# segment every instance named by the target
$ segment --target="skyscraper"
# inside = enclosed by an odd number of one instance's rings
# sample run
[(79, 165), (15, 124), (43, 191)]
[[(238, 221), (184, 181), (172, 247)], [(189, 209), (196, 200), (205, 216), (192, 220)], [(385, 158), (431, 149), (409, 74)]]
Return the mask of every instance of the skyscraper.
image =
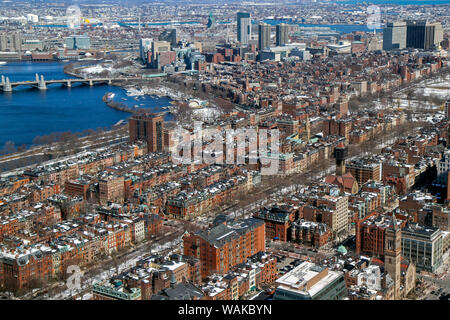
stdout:
[(435, 22), (437, 23), (427, 24), (426, 28), (425, 49), (436, 47), (438, 47), (443, 40), (443, 35), (444, 33), (442, 25), (440, 22)]
[(151, 114), (134, 114), (129, 120), (129, 134), (131, 142), (138, 140), (145, 140), (148, 145), (148, 152), (162, 152), (164, 148), (163, 141), (163, 137), (164, 121), (162, 117), (157, 115)]
[(424, 48), (425, 44), (425, 31), (426, 21), (415, 21), (409, 20), (411, 21), (407, 21), (407, 47), (410, 48)]
[(140, 39), (140, 57), (143, 63), (146, 64), (148, 63), (148, 51), (151, 51), (152, 47), (153, 39), (145, 38), (147, 39)]
[(276, 44), (277, 46), (281, 46), (285, 45), (288, 41), (288, 25), (283, 23), (276, 25)]
[(265, 23), (260, 23), (258, 26), (258, 49), (261, 50), (265, 49), (270, 47), (270, 25)]
[(387, 23), (387, 24), (383, 31), (383, 49), (388, 50), (408, 48), (424, 49), (425, 50), (431, 49), (440, 45), (443, 40), (443, 29), (441, 23), (430, 23), (425, 20), (409, 20), (406, 22), (399, 22)]
[(251, 36), (251, 20), (250, 13), (237, 12), (237, 40), (242, 44), (248, 44)]
[(425, 49), (425, 50), (433, 48), (434, 46), (438, 46), (443, 39), (443, 31), (441, 23), (430, 23), (425, 20), (407, 20), (407, 33), (406, 46), (409, 48)]
[(171, 29), (167, 29), (162, 32), (159, 36), (158, 41), (165, 41), (170, 42), (171, 46), (171, 47), (175, 47), (177, 44), (177, 33), (175, 28)]
[(215, 23), (215, 18), (213, 16), (212, 12), (210, 12), (207, 24), (207, 27), (208, 29), (212, 27)]
[(383, 30), (383, 50), (403, 49), (406, 48), (407, 31), (406, 22), (394, 22), (392, 23), (387, 23), (386, 27)]
[(165, 53), (171, 51), (171, 46), (170, 42), (166, 41), (154, 41), (153, 43), (152, 41), (151, 58), (149, 62), (148, 62), (151, 66), (153, 68), (158, 68), (164, 65), (165, 64), (158, 63), (158, 58), (161, 53)]

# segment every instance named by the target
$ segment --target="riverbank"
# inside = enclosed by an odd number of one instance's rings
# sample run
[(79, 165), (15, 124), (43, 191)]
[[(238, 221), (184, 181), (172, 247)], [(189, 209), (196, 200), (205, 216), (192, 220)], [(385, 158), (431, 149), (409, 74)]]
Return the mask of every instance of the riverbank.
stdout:
[(92, 131), (81, 137), (72, 136), (68, 141), (57, 141), (37, 146), (33, 146), (22, 152), (17, 152), (6, 155), (0, 156), (0, 177), (18, 173), (39, 163), (43, 164), (47, 161), (64, 158), (70, 159), (81, 153), (96, 150), (100, 148), (104, 148), (128, 141), (128, 126), (123, 123), (114, 125), (111, 129)]
[(149, 110), (151, 110), (147, 108), (138, 108), (132, 109), (134, 108), (129, 107), (124, 103), (115, 101), (111, 98), (112, 92), (108, 92), (102, 97), (102, 101), (109, 107), (116, 110), (133, 114), (135, 113), (142, 112)]
[[(167, 98), (173, 101), (174, 103), (182, 101), (187, 101), (195, 98), (191, 95), (180, 92), (162, 85), (154, 85), (157, 80), (142, 78), (142, 80), (133, 80), (133, 84), (117, 82), (114, 85), (125, 90), (128, 97), (135, 97), (150, 96), (160, 98)], [(87, 67), (69, 65), (64, 68), (65, 73), (73, 77), (83, 78), (95, 75), (112, 76), (111, 72), (115, 67), (115, 65), (120, 65), (124, 63), (119, 61), (113, 64), (109, 63), (98, 64)], [(128, 112), (133, 112), (133, 109), (123, 103), (109, 102), (108, 106), (116, 110)], [(130, 61), (126, 61), (128, 65), (122, 68), (123, 70), (114, 69), (114, 74), (128, 72), (131, 67), (135, 73), (138, 66), (138, 64), (129, 65)], [(148, 81), (152, 81), (152, 86), (147, 85)], [(103, 100), (106, 103), (104, 95)]]
[(102, 101), (109, 107), (113, 109), (118, 110), (123, 112), (134, 113), (134, 111), (123, 103), (116, 102), (110, 98), (110, 97), (112, 93), (111, 92), (107, 92), (102, 98)]
[[(116, 60), (105, 60), (102, 62), (88, 66), (82, 65), (76, 62), (65, 66), (63, 71), (69, 76), (81, 78), (88, 78), (92, 76), (100, 76), (107, 77), (133, 75), (134, 77), (145, 76), (149, 70), (144, 68), (141, 64), (133, 60), (116, 58)], [(127, 96), (132, 97), (142, 96), (146, 95), (163, 98), (168, 98), (174, 101), (186, 101), (194, 98), (192, 95), (180, 92), (166, 86), (160, 84), (160, 78), (148, 78), (142, 77), (142, 80), (133, 80), (133, 84), (128, 83), (124, 84), (119, 82), (114, 85), (127, 91)], [(151, 85), (147, 84), (151, 81)]]
[(129, 84), (123, 88), (127, 91), (127, 96), (133, 97), (149, 95), (150, 96), (163, 97), (168, 98), (174, 101), (187, 101), (195, 98), (192, 95), (180, 92), (170, 88), (163, 86), (154, 86), (150, 87), (147, 85), (142, 84), (140, 85), (130, 86)]

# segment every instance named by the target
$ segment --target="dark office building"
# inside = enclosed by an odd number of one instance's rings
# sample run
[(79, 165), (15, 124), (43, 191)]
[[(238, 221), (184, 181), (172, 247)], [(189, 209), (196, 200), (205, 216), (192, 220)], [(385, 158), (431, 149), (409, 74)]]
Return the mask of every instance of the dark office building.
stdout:
[(263, 50), (270, 47), (270, 38), (271, 26), (268, 24), (264, 23), (260, 23), (258, 26), (258, 48), (259, 50)]
[(177, 44), (177, 40), (176, 29), (167, 29), (160, 34), (158, 38), (158, 41), (165, 41), (170, 42), (172, 48), (176, 46)]
[(250, 13), (237, 12), (237, 40), (242, 44), (248, 44), (251, 36), (251, 20)]
[(276, 25), (276, 45), (279, 46), (284, 46), (287, 42), (288, 44), (288, 30), (289, 26), (286, 24), (283, 23)]
[(425, 20), (414, 21), (412, 20), (407, 20), (407, 29), (406, 46), (409, 48), (425, 49), (426, 50), (431, 49), (435, 46), (438, 46), (443, 39), (443, 31), (441, 23), (430, 23)]

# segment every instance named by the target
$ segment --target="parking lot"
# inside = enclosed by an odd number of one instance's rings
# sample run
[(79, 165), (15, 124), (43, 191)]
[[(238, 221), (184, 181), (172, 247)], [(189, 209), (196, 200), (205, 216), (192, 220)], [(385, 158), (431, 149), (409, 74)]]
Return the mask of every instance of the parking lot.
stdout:
[(450, 299), (450, 295), (445, 289), (441, 288), (432, 287), (432, 289), (434, 289), (424, 296), (424, 300), (448, 300)]
[(281, 276), (292, 270), (302, 262), (300, 259), (295, 259), (287, 257), (281, 256), (277, 256), (277, 268), (279, 275), (280, 276)]

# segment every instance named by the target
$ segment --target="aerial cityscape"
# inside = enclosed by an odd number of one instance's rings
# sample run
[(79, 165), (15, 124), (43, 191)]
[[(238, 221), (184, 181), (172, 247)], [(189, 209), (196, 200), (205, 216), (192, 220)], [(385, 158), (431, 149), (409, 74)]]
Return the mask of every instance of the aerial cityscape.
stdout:
[[(223, 314), (270, 314), (273, 300), (450, 300), (450, 1), (254, 0), (158, 0), (4, 0), (0, 4), (0, 300), (243, 300), (263, 303), (247, 309), (224, 305)], [(214, 309), (193, 309), (188, 305), (177, 314), (212, 316)]]

